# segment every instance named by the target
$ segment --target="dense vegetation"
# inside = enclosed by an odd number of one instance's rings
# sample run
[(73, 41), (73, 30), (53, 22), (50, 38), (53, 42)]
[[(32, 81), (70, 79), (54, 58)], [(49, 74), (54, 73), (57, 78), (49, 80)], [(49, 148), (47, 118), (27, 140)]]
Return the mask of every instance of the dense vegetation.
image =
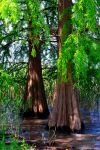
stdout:
[[(18, 129), (20, 125), (20, 121), (19, 113), (23, 114), (27, 112), (32, 115), (36, 114), (40, 117), (43, 116), (47, 117), (49, 115), (49, 111), (48, 107), (52, 107), (54, 99), (56, 102), (56, 109), (52, 112), (56, 118), (60, 118), (56, 116), (57, 114), (57, 108), (62, 109), (65, 101), (66, 101), (65, 93), (62, 92), (64, 88), (68, 94), (68, 101), (65, 110), (69, 107), (69, 112), (67, 112), (67, 124), (64, 124), (68, 126), (73, 130), (80, 130), (81, 123), (79, 112), (77, 112), (78, 116), (77, 126), (71, 125), (74, 123), (69, 123), (70, 121), (68, 114), (72, 113), (72, 110), (74, 115), (74, 108), (70, 108), (69, 105), (70, 98), (70, 94), (74, 96), (72, 102), (78, 109), (79, 107), (78, 101), (83, 104), (91, 106), (97, 101), (100, 96), (100, 46), (99, 42), (100, 38), (100, 15), (99, 17), (100, 9), (100, 4), (99, 0), (77, 0), (73, 1), (69, 0), (69, 3), (66, 3), (66, 0), (1, 0), (0, 3), (0, 126), (2, 130), (7, 129), (9, 125), (13, 132), (13, 128)], [(63, 126), (61, 123), (62, 120), (59, 120), (59, 124), (55, 118), (55, 122), (56, 123), (51, 123), (50, 126), (56, 126), (56, 124)], [(63, 112), (63, 118), (66, 113), (67, 111)], [(60, 111), (60, 116), (62, 119), (62, 112)], [(69, 90), (68, 84), (72, 85)], [(59, 94), (57, 95), (55, 99), (55, 93)], [(0, 147), (3, 143), (1, 140)], [(77, 97), (73, 89), (75, 89)], [(50, 121), (52, 122), (52, 118)]]

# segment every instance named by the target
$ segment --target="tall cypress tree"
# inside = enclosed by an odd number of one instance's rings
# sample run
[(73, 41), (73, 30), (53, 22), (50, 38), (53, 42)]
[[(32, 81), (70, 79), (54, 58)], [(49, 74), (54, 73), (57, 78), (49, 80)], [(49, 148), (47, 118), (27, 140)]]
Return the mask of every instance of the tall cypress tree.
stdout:
[[(98, 45), (93, 36), (93, 34), (97, 32), (96, 27), (97, 29), (96, 20), (96, 5), (95, 1), (91, 0), (88, 1), (84, 0), (79, 0), (74, 4), (73, 5), (71, 0), (68, 1), (64, 0), (59, 0), (58, 4), (59, 8), (58, 9), (59, 13), (58, 38), (58, 49), (59, 53), (58, 66), (58, 77), (57, 84), (54, 95), (54, 106), (49, 119), (49, 127), (63, 127), (65, 126), (72, 130), (81, 130), (82, 124), (81, 125), (81, 120), (79, 108), (79, 95), (76, 91), (73, 84), (77, 83), (77, 86), (81, 91), (80, 86), (81, 88), (81, 83), (85, 83), (87, 79), (88, 75), (88, 71), (90, 70), (91, 62), (93, 63), (93, 59), (90, 59), (93, 57), (95, 61), (96, 56), (98, 53)], [(99, 69), (99, 65), (100, 57), (98, 57), (97, 64), (97, 65)], [(99, 76), (99, 71), (97, 68), (97, 73)], [(96, 53), (93, 55), (94, 51)], [(91, 43), (94, 42), (95, 44)]]
[[(16, 24), (16, 29), (18, 26), (19, 29), (19, 23), (20, 21), (25, 23), (26, 28), (23, 29), (20, 23), (21, 32), (25, 32), (27, 36), (26, 42), (28, 43), (27, 49), (29, 50), (28, 69), (28, 75), (25, 92), (24, 100), (24, 104), (27, 104), (27, 106), (25, 105), (29, 111), (31, 111), (34, 115), (34, 113), (39, 114), (44, 113), (48, 115), (48, 113), (49, 113), (45, 95), (44, 86), (42, 76), (41, 57), (41, 39), (40, 41), (41, 35), (41, 30), (46, 27), (45, 26), (43, 17), (41, 13), (40, 1), (32, 0), (20, 1), (16, 0), (12, 0), (12, 2), (2, 0), (0, 3), (1, 7), (0, 8), (1, 17), (6, 21), (9, 23), (14, 22), (12, 23)], [(20, 28), (19, 31), (20, 33)]]

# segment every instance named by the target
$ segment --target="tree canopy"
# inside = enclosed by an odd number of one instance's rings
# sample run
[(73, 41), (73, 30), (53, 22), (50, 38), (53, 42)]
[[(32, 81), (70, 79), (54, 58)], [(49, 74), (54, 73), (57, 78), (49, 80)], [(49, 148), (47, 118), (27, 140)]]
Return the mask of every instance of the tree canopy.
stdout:
[[(42, 55), (43, 65), (46, 58), (47, 62), (51, 56), (50, 62), (52, 60), (54, 66), (56, 63), (57, 55), (57, 51), (54, 51), (54, 49), (57, 49), (57, 38), (58, 18), (58, 14), (57, 9), (58, 5), (58, 1), (54, 0), (50, 1), (46, 0), (41, 1), (37, 0), (22, 0), (0, 0), (0, 29), (1, 31), (0, 36), (1, 46), (0, 44), (1, 54), (1, 63), (9, 60), (5, 58), (10, 57), (11, 50), (16, 55), (12, 57), (17, 59), (18, 55), (21, 59), (19, 60), (25, 60), (27, 63), (28, 55), (28, 39), (29, 33), (32, 37), (33, 45), (32, 53), (31, 53), (34, 58), (36, 54), (34, 46), (36, 44), (42, 43), (41, 51)], [(71, 20), (69, 20), (72, 27), (72, 33), (64, 38), (61, 51), (60, 56), (57, 63), (58, 69), (58, 77), (61, 71), (63, 82), (67, 82), (66, 74), (68, 62), (69, 60), (71, 63), (71, 65), (74, 84), (82, 91), (86, 94), (85, 89), (92, 90), (95, 85), (99, 90), (100, 78), (100, 53), (99, 48), (100, 50), (99, 37), (99, 9), (99, 0), (75, 0), (72, 7), (61, 14), (63, 15), (59, 17), (61, 18), (63, 17), (64, 13), (71, 13)], [(50, 56), (46, 57), (46, 52), (50, 52)], [(63, 28), (63, 31), (66, 30), (66, 24)], [(32, 23), (30, 28), (29, 26), (30, 20)], [(54, 41), (56, 38), (56, 42)], [(95, 89), (94, 91), (95, 94)]]

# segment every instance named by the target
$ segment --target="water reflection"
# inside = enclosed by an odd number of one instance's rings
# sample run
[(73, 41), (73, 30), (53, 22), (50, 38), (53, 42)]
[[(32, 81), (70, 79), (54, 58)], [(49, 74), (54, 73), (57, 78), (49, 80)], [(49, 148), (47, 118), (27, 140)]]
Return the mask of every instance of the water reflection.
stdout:
[(84, 133), (87, 134), (96, 134), (96, 135), (100, 134), (100, 98), (95, 104), (94, 106), (89, 109), (90, 108), (83, 108), (81, 109), (82, 117), (84, 118), (82, 118), (85, 124), (85, 129)]

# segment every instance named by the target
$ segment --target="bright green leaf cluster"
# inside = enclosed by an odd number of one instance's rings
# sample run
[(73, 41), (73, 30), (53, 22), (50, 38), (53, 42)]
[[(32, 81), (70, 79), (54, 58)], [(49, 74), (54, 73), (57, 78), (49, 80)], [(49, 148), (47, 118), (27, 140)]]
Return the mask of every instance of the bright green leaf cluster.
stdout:
[(76, 52), (75, 52), (73, 61), (75, 65), (75, 73), (77, 78), (81, 76), (82, 77), (84, 77), (85, 76), (86, 78), (86, 74), (85, 73), (87, 72), (88, 64), (88, 57), (83, 48), (82, 46), (80, 50), (76, 50)]
[(20, 14), (19, 12), (18, 5), (17, 1), (19, 0), (1, 0), (0, 3), (0, 13), (2, 18), (8, 20), (13, 21), (15, 24)]
[(79, 31), (83, 31), (87, 30), (94, 31), (96, 27), (96, 4), (94, 0), (77, 0), (77, 1), (73, 7), (73, 12), (72, 21), (75, 28)]
[[(96, 35), (97, 30), (96, 21), (96, 4), (94, 0), (88, 0), (90, 1), (84, 0), (77, 0), (77, 1), (74, 5), (72, 11), (72, 20), (73, 30), (71, 34), (67, 36), (67, 38), (63, 41), (61, 50), (58, 62), (58, 71), (65, 81), (66, 77), (67, 65), (69, 61), (71, 61), (72, 69), (73, 74), (76, 79), (82, 78), (86, 79), (88, 71), (90, 67), (93, 63), (98, 66), (98, 62), (100, 62), (100, 55), (97, 55), (100, 53), (99, 50), (100, 46), (99, 46), (97, 41), (96, 40), (97, 36)], [(68, 30), (67, 28), (66, 30)]]
[(31, 55), (34, 57), (36, 57), (36, 51), (33, 47), (32, 50)]

